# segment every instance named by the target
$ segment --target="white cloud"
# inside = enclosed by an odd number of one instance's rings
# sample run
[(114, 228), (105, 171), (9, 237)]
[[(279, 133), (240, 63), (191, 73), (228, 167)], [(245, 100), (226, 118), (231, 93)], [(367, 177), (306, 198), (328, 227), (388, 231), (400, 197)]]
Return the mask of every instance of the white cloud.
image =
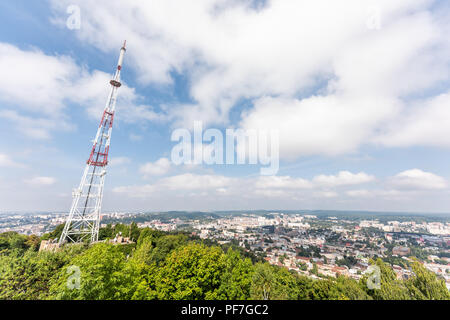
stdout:
[(18, 168), (23, 167), (23, 165), (15, 161), (9, 156), (5, 154), (0, 153), (0, 167), (7, 167), (11, 168), (18, 167)]
[(313, 181), (316, 185), (328, 187), (332, 187), (354, 185), (368, 183), (374, 181), (375, 177), (362, 172), (356, 174), (346, 171), (342, 171), (335, 175), (321, 175), (314, 177)]
[(293, 195), (290, 193), (286, 192), (286, 190), (280, 190), (262, 189), (257, 189), (253, 191), (253, 195), (256, 197), (265, 198), (278, 198), (281, 200), (286, 199), (289, 195), (289, 197), (293, 198)]
[[(3, 71), (0, 80), (0, 101), (4, 102), (11, 109), (2, 110), (0, 117), (13, 122), (18, 130), (29, 137), (37, 139), (47, 139), (51, 137), (51, 132), (57, 130), (73, 130), (73, 126), (64, 112), (68, 104), (77, 104), (83, 106), (93, 119), (99, 120), (108, 95), (110, 74), (95, 70), (90, 72), (76, 64), (72, 58), (66, 56), (48, 55), (37, 49), (23, 50), (12, 45), (0, 42), (0, 67)], [(127, 122), (136, 122), (160, 120), (163, 118), (154, 112), (152, 107), (139, 104), (140, 96), (132, 89), (125, 84), (121, 87), (117, 107), (120, 116), (116, 119)], [(11, 110), (12, 106), (18, 110)]]
[(144, 197), (153, 196), (156, 194), (165, 194), (168, 192), (178, 192), (183, 191), (187, 192), (196, 191), (215, 191), (222, 194), (227, 193), (226, 187), (230, 187), (234, 185), (234, 179), (218, 175), (200, 175), (187, 173), (160, 179), (153, 184), (151, 184), (140, 186), (129, 186), (117, 187), (112, 190), (116, 193), (122, 193), (132, 197)]
[[(322, 197), (326, 198), (337, 197), (338, 193), (334, 190), (341, 186), (349, 184), (360, 184), (372, 181), (371, 176), (362, 173), (353, 175), (349, 173), (341, 173), (335, 176), (338, 181), (334, 180), (325, 184), (323, 182), (319, 183), (300, 178), (295, 178), (288, 176), (277, 177), (273, 176), (251, 177), (247, 178), (227, 177), (222, 175), (212, 174), (199, 174), (187, 173), (169, 177), (161, 178), (154, 183), (142, 186), (132, 186), (115, 188), (114, 191), (120, 193), (124, 193), (134, 197), (143, 197), (159, 193), (191, 191), (201, 191), (206, 192), (210, 195), (244, 197), (255, 197), (266, 196), (292, 198), (307, 194), (316, 197)], [(328, 189), (322, 190), (325, 185)]]
[(417, 102), (404, 114), (392, 120), (385, 130), (383, 134), (375, 138), (375, 142), (391, 147), (407, 147), (416, 145), (446, 147), (450, 147), (450, 121), (450, 92), (432, 98)]
[[(377, 135), (385, 130), (386, 123), (409, 112), (403, 97), (421, 92), (449, 79), (450, 46), (447, 39), (449, 19), (437, 19), (431, 8), (432, 0), (380, 0), (375, 3), (381, 10), (381, 30), (367, 29), (368, 11), (374, 4), (372, 0), (347, 0), (345, 6), (335, 0), (301, 1), (269, 1), (255, 9), (251, 1), (198, 1), (194, 3), (183, 1), (143, 2), (96, 1), (79, 0), (83, 16), (83, 25), (79, 33), (80, 39), (111, 53), (125, 37), (129, 40), (129, 60), (144, 83), (172, 84), (172, 71), (186, 75), (194, 103), (170, 106), (168, 118), (191, 126), (194, 119), (212, 123), (226, 123), (231, 109), (240, 99), (251, 99), (255, 105), (243, 115), (241, 125), (246, 128), (280, 129), (281, 157), (292, 158), (313, 154), (337, 155), (355, 151), (361, 146), (376, 140)], [(64, 25), (66, 4), (73, 2), (53, 0), (56, 14)]]
[(350, 190), (346, 192), (347, 195), (351, 197), (359, 197), (363, 198), (372, 196), (373, 194), (374, 193), (364, 189), (359, 189), (361, 190)]
[(80, 70), (76, 65), (71, 58), (63, 56), (48, 56), (38, 49), (34, 49), (27, 51), (22, 50), (12, 45), (4, 43), (0, 43), (0, 67), (2, 71), (2, 76), (0, 80), (0, 96), (2, 101), (10, 103), (32, 111), (48, 115), (52, 115), (61, 111), (64, 105), (63, 102), (66, 96), (66, 92), (71, 90), (71, 86), (80, 74)]
[(34, 178), (26, 180), (25, 182), (30, 185), (35, 186), (48, 186), (52, 185), (56, 183), (56, 179), (52, 177), (34, 177)]
[(292, 159), (303, 156), (319, 154), (334, 155), (356, 151), (361, 144), (372, 135), (375, 125), (392, 114), (397, 107), (397, 102), (390, 100), (372, 97), (353, 97), (332, 94), (327, 96), (316, 96), (301, 100), (286, 98), (271, 98), (267, 97), (256, 100), (253, 109), (243, 115), (241, 126), (246, 129), (273, 130), (278, 130), (280, 134), (280, 157)]
[(310, 181), (300, 178), (295, 179), (288, 176), (269, 176), (265, 177), (260, 177), (256, 182), (255, 187), (262, 189), (308, 189), (313, 187)]
[(147, 197), (153, 194), (156, 190), (155, 186), (151, 185), (142, 185), (140, 186), (125, 186), (115, 187), (113, 190), (114, 193), (122, 194), (126, 194), (130, 197)]
[[(326, 186), (312, 182), (314, 178), (310, 180), (286, 176), (282, 177), (229, 177), (218, 174), (196, 174), (190, 173), (161, 178), (150, 184), (118, 187), (113, 189), (113, 193), (121, 195), (120, 199), (129, 199), (132, 203), (160, 208), (160, 210), (218, 210), (236, 210), (262, 208), (285, 209), (301, 209), (306, 208), (338, 210), (371, 210), (376, 211), (391, 210), (400, 211), (404, 210), (413, 211), (442, 210), (442, 201), (447, 201), (448, 195), (448, 189), (430, 189), (431, 185), (443, 187), (442, 180), (429, 179), (430, 175), (418, 170), (423, 174), (399, 173), (400, 177), (421, 176), (420, 183), (413, 179), (417, 186), (412, 189), (410, 180), (407, 187), (398, 185), (392, 185), (392, 178), (370, 180), (370, 186), (358, 189), (349, 189), (350, 184), (331, 183)], [(440, 202), (436, 206), (432, 206), (436, 201)], [(340, 177), (338, 172), (334, 177)], [(424, 188), (426, 184), (428, 189)]]
[(444, 189), (447, 187), (447, 183), (444, 178), (432, 173), (423, 171), (419, 169), (413, 169), (404, 171), (396, 175), (389, 180), (390, 184), (398, 188), (403, 189)]
[(322, 198), (335, 198), (339, 196), (339, 194), (337, 192), (333, 191), (318, 191), (320, 192), (316, 192), (312, 195), (315, 197)]
[(63, 117), (45, 117), (25, 116), (20, 114), (16, 111), (12, 110), (5, 110), (0, 113), (0, 117), (14, 123), (14, 128), (18, 131), (30, 138), (40, 140), (45, 140), (51, 138), (51, 131), (56, 130), (69, 131), (74, 129), (74, 126), (66, 121)]
[[(228, 177), (212, 173), (210, 174), (200, 174), (188, 173), (167, 177), (161, 178), (152, 185), (163, 190), (209, 190), (213, 189), (223, 193), (228, 193), (233, 190), (239, 190), (243, 189), (265, 191), (283, 190), (283, 192), (302, 192), (313, 191), (328, 192), (332, 192), (342, 187), (354, 186), (363, 184), (374, 183), (380, 186), (386, 183), (391, 186), (413, 188), (430, 189), (437, 188), (441, 189), (447, 186), (445, 179), (434, 174), (417, 169), (402, 172), (388, 179), (379, 181), (372, 175), (362, 172), (356, 174), (346, 171), (341, 171), (335, 175), (318, 175), (310, 180), (299, 178), (295, 178), (288, 176), (265, 176), (241, 178), (237, 177)], [(348, 190), (344, 193), (350, 196), (359, 197), (373, 195), (379, 195), (396, 194), (404, 191), (386, 188), (373, 190), (363, 189)]]
[(139, 171), (145, 176), (143, 177), (164, 175), (164, 174), (168, 173), (171, 168), (171, 162), (166, 158), (162, 158), (154, 162), (150, 162), (145, 164), (141, 166), (139, 170)]
[(188, 173), (181, 175), (165, 178), (159, 181), (158, 186), (160, 186), (170, 190), (206, 190), (210, 189), (223, 188), (232, 185), (235, 180), (224, 176), (216, 175), (199, 175)]
[[(274, 98), (266, 97), (256, 99), (254, 108), (244, 113), (241, 125), (245, 128), (276, 129), (280, 130), (280, 153), (282, 157), (291, 158), (314, 154), (337, 155), (356, 151), (360, 146), (370, 142), (387, 121), (400, 116), (406, 108), (400, 96), (426, 88), (440, 80), (449, 77), (445, 71), (449, 59), (437, 60), (435, 65), (431, 63), (433, 52), (425, 49), (436, 40), (437, 30), (426, 13), (403, 17), (385, 26), (380, 32), (370, 33), (364, 38), (356, 38), (333, 53), (332, 59), (334, 76), (322, 94), (302, 99), (281, 97)], [(415, 37), (404, 37), (410, 32), (414, 32)], [(421, 74), (428, 75), (422, 78)]]
[[(378, 188), (369, 190), (363, 189), (346, 191), (345, 194), (353, 200), (357, 200), (360, 199), (366, 201), (372, 200), (377, 201), (381, 204), (388, 201), (393, 201), (399, 203), (406, 201), (410, 203), (420, 203), (420, 200), (426, 198), (430, 198), (430, 194), (424, 190), (400, 187), (391, 185), (392, 186), (386, 185), (383, 189), (379, 188), (384, 186), (378, 186)], [(435, 193), (434, 196), (439, 195), (443, 195), (442, 191), (441, 193)]]

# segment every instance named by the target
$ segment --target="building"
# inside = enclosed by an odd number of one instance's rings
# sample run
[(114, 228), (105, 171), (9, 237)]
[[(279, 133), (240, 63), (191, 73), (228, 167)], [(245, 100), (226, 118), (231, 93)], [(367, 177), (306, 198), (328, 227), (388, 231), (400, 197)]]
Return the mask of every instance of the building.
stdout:
[(57, 250), (59, 247), (58, 243), (58, 239), (51, 239), (49, 240), (45, 240), (41, 241), (39, 252), (45, 251), (49, 251), (53, 252)]
[(128, 237), (123, 237), (121, 233), (118, 233), (115, 238), (110, 240), (109, 242), (113, 244), (130, 244), (135, 243)]
[(410, 248), (407, 247), (397, 246), (395, 247), (394, 247), (392, 251), (393, 255), (404, 256), (405, 256), (410, 254)]

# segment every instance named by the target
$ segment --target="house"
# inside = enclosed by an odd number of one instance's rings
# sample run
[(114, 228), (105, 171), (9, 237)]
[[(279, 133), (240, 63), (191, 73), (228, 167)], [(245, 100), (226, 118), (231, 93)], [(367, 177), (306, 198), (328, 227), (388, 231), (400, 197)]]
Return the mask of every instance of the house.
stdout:
[(394, 247), (392, 251), (393, 255), (404, 256), (405, 256), (410, 254), (410, 248), (407, 247), (397, 246), (395, 247)]
[(118, 234), (117, 234), (115, 238), (110, 240), (109, 242), (113, 244), (128, 244), (135, 243), (128, 237), (123, 237), (121, 232)]
[(49, 251), (53, 252), (58, 250), (59, 246), (58, 241), (58, 239), (51, 239), (49, 240), (42, 240), (40, 245), (39, 252), (45, 251)]

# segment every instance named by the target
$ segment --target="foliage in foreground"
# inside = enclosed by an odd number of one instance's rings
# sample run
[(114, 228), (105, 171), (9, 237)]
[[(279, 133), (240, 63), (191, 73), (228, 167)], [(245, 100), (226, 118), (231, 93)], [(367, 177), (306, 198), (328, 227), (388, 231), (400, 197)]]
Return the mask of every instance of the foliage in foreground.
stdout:
[[(371, 261), (381, 268), (381, 290), (368, 290), (365, 277), (358, 281), (344, 277), (314, 280), (291, 271), (261, 262), (254, 263), (250, 258), (244, 257), (240, 248), (224, 248), (214, 245), (207, 245), (185, 234), (169, 234), (149, 229), (139, 229), (135, 226), (127, 227), (122, 225), (118, 226), (124, 234), (128, 232), (137, 241), (133, 247), (101, 243), (90, 246), (84, 245), (67, 246), (57, 252), (37, 252), (40, 239), (34, 236), (29, 237), (13, 233), (0, 234), (0, 299), (34, 300), (38, 299), (91, 300), (101, 299), (108, 300), (135, 299), (139, 300), (156, 299), (164, 300), (179, 299), (225, 299), (241, 300), (250, 299), (305, 300), (341, 299), (345, 300), (388, 299), (450, 299), (450, 295), (443, 281), (416, 261), (413, 265), (414, 276), (407, 280), (397, 280), (393, 270), (381, 260)], [(80, 280), (78, 289), (73, 287), (75, 273), (73, 265), (80, 269)], [(117, 231), (110, 228), (102, 230), (104, 237), (110, 237)], [(56, 236), (53, 234), (42, 237), (47, 238)]]

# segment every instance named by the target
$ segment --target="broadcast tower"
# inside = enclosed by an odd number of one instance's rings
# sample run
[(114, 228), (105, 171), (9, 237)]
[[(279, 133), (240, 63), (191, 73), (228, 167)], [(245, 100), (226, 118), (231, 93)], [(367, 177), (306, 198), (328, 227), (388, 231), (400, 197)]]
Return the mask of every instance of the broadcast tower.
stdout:
[(111, 89), (95, 139), (93, 141), (93, 146), (78, 188), (73, 191), (73, 200), (69, 215), (59, 241), (59, 247), (67, 242), (83, 242), (88, 236), (91, 243), (98, 241), (101, 209), (106, 171), (108, 163), (108, 156), (118, 90), (121, 86), (120, 77), (123, 61), (126, 50), (126, 40), (120, 52), (117, 69), (115, 73), (114, 78), (110, 81)]

